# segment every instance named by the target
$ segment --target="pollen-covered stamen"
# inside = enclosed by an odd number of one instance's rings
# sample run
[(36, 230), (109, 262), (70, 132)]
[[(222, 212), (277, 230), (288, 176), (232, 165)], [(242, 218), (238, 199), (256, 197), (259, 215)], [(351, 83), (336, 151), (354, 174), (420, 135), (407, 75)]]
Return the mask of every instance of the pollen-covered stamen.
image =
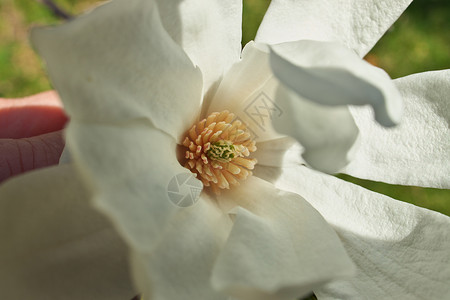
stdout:
[(197, 175), (197, 178), (201, 180), (205, 186), (210, 187), (217, 195), (221, 189), (228, 189), (234, 185), (239, 185), (239, 180), (244, 180), (253, 173), (249, 170), (253, 170), (257, 160), (249, 158), (250, 154), (256, 150), (255, 142), (251, 138), (251, 134), (243, 123), (238, 120), (234, 120), (235, 116), (227, 111), (213, 113), (203, 120), (192, 126), (183, 142), (183, 146), (186, 147), (184, 158), (184, 166)]

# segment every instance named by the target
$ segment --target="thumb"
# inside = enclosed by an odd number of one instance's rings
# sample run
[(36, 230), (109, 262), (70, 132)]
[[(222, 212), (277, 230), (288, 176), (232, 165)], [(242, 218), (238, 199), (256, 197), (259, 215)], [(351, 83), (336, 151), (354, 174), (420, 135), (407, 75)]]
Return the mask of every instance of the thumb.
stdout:
[(0, 139), (0, 182), (12, 176), (35, 169), (57, 164), (58, 162), (64, 147), (64, 142), (62, 130), (54, 132), (28, 138), (16, 139)]
[(51, 91), (20, 99), (0, 99), (0, 182), (12, 176), (38, 168), (44, 167), (58, 163), (60, 157), (64, 146), (64, 142), (62, 130), (67, 120), (56, 92)]
[(0, 138), (22, 138), (35, 136), (55, 131), (62, 129), (67, 121), (67, 117), (64, 112), (61, 102), (58, 95), (55, 91), (49, 91), (23, 98), (13, 99), (4, 99), (0, 98)]

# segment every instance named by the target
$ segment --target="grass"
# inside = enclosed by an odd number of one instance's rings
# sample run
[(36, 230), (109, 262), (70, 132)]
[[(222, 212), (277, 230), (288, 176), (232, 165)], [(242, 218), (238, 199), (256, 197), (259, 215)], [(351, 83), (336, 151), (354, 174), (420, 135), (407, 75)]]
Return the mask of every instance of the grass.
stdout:
[[(450, 3), (446, 0), (416, 0), (367, 56), (367, 60), (386, 70), (393, 79), (410, 74), (425, 71), (450, 68)], [(32, 50), (28, 41), (28, 30), (34, 24), (53, 24), (59, 22), (43, 5), (35, 1), (25, 0), (1, 0), (0, 5), (0, 97), (20, 97), (46, 90), (51, 88), (40, 60)], [(339, 175), (340, 178), (395, 198), (450, 215), (450, 191), (426, 188), (398, 186), (354, 178), (346, 175)], [(259, 24), (269, 4), (270, 0), (245, 0), (244, 5), (243, 45), (254, 37)], [(90, 5), (99, 1), (85, 0), (60, 0), (56, 2), (64, 9), (72, 14), (80, 13)]]
[(447, 69), (450, 68), (450, 2), (443, 0), (418, 0), (413, 3), (388, 32), (373, 49), (369, 55), (378, 66), (386, 70), (393, 79), (411, 74), (433, 70)]
[[(50, 89), (52, 89), (44, 70), (41, 61), (32, 49), (28, 39), (30, 28), (34, 25), (54, 24), (60, 22), (49, 10), (40, 3), (36, 1), (24, 0), (1, 0), (0, 5), (0, 97), (19, 97)], [(73, 13), (81, 11), (95, 1), (89, 0), (76, 1), (74, 0), (56, 1), (64, 8)]]

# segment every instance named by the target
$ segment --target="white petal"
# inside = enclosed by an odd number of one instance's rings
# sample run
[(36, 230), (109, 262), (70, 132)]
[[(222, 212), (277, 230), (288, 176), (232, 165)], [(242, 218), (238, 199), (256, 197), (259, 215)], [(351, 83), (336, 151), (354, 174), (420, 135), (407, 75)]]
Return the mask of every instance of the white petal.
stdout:
[(234, 215), (234, 225), (224, 248), (217, 259), (213, 272), (212, 282), (214, 287), (240, 299), (293, 299), (309, 293), (314, 288), (332, 279), (350, 275), (353, 271), (353, 266), (342, 247), (335, 233), (322, 217), (299, 195), (279, 190), (269, 183), (255, 177), (250, 177), (242, 185), (218, 197), (219, 203), (223, 199), (235, 202), (238, 206), (229, 213)]
[(304, 151), (302, 155), (306, 162), (315, 169), (329, 173), (334, 173), (338, 171), (347, 164), (351, 159), (354, 151), (351, 151), (355, 144), (359, 133), (352, 116), (347, 106), (326, 106), (314, 103), (300, 97), (285, 87), (279, 86), (277, 94), (277, 103), (284, 109), (284, 114), (278, 119), (274, 121), (273, 125), (278, 132), (291, 136), (297, 140), (304, 147)]
[(397, 1), (383, 0), (318, 0), (314, 1), (304, 0), (272, 0), (270, 5), (256, 36), (256, 41), (274, 44), (283, 42), (307, 39), (322, 41), (337, 41), (358, 53), (361, 57), (365, 55), (407, 7), (412, 0), (401, 0)]
[(185, 53), (174, 42), (162, 27), (155, 2), (145, 0), (134, 0), (132, 1), (112, 1), (72, 21), (57, 27), (32, 30), (32, 40), (39, 53), (45, 58), (50, 76), (64, 103), (65, 108), (72, 119), (105, 123), (114, 123), (129, 119), (145, 117), (152, 121), (155, 126), (177, 138), (193, 123), (200, 107), (202, 88), (201, 72), (195, 68)]
[(382, 126), (393, 126), (399, 122), (402, 111), (402, 105), (401, 96), (386, 72), (369, 64), (344, 47), (336, 43), (309, 41), (296, 41), (272, 46), (271, 57), (271, 66), (275, 75), (282, 83), (303, 97), (321, 104), (333, 106), (340, 105), (361, 105), (370, 104), (374, 109), (376, 119)]
[(127, 248), (106, 218), (90, 207), (89, 195), (70, 165), (65, 165), (32, 172), (5, 182), (0, 188), (0, 299), (26, 299), (41, 300), (54, 299), (77, 300), (82, 299), (93, 300), (130, 299), (137, 293), (133, 290), (129, 277), (127, 255)]
[(289, 137), (285, 137), (281, 138), (258, 143), (256, 152), (252, 153), (252, 158), (256, 158), (258, 165), (277, 167), (294, 165), (301, 164), (305, 163), (301, 156), (304, 151), (303, 147), (293, 139)]
[(450, 71), (446, 70), (413, 75), (393, 81), (401, 91), (405, 104), (405, 110), (404, 117), (400, 125), (392, 129), (386, 129), (379, 126), (370, 120), (370, 111), (361, 109), (352, 111), (361, 133), (361, 146), (354, 160), (343, 172), (359, 177), (398, 184), (435, 187), (440, 188), (450, 188), (450, 103), (448, 98), (450, 94)]
[(320, 299), (445, 299), (450, 293), (450, 253), (450, 218), (443, 215), (366, 190), (360, 187), (333, 177), (302, 167), (279, 169), (261, 167), (254, 172), (259, 176), (274, 181), (277, 186), (300, 194), (317, 209), (336, 230), (350, 256), (357, 266), (358, 270), (357, 276), (330, 284), (328, 288), (315, 291)]
[(213, 289), (210, 280), (213, 266), (222, 246), (226, 241), (232, 224), (231, 219), (220, 210), (205, 194), (199, 200), (194, 206), (183, 209), (175, 216), (164, 233), (160, 241), (151, 252), (133, 252), (133, 261), (134, 276), (139, 288), (145, 299), (160, 300), (172, 299), (225, 300), (229, 298)]
[(95, 125), (91, 124), (86, 125), (71, 121), (67, 131), (67, 141), (73, 160), (95, 191), (95, 205), (103, 212), (108, 215), (129, 244), (135, 249), (147, 250), (153, 247), (172, 217), (180, 208), (174, 205), (170, 200), (168, 192), (169, 183), (176, 175), (183, 174), (192, 175), (189, 171), (181, 166), (176, 158), (176, 144), (174, 139), (166, 134), (154, 128), (146, 120), (126, 123), (120, 126)]
[(225, 75), (216, 93), (209, 106), (205, 105), (205, 110), (203, 115), (206, 116), (213, 112), (227, 110), (235, 114), (237, 119), (245, 123), (252, 133), (253, 137), (256, 141), (264, 141), (282, 137), (274, 131), (271, 122), (282, 115), (283, 111), (275, 102), (275, 96), (276, 90), (279, 84), (277, 79), (274, 77), (269, 64), (269, 50), (265, 45), (261, 45), (250, 42), (245, 47), (242, 53), (242, 60), (234, 65)]
[(178, 44), (183, 48), (193, 62), (200, 67), (203, 75), (204, 87), (204, 92), (207, 92), (212, 85), (220, 80), (223, 73), (227, 71), (233, 63), (239, 60), (241, 49), (242, 4), (240, 0), (230, 0), (226, 1), (214, 0), (188, 0), (180, 1), (158, 0), (158, 6), (164, 27), (174, 40)]

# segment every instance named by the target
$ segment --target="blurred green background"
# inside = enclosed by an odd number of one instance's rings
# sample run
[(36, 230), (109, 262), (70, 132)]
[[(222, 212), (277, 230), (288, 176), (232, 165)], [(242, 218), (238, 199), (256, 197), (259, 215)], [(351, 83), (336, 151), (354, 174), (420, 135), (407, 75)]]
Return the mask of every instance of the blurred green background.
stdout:
[[(366, 57), (368, 61), (386, 70), (392, 78), (395, 78), (418, 72), (450, 68), (450, 0), (416, 0), (401, 17)], [(51, 89), (41, 62), (31, 48), (28, 39), (29, 28), (34, 25), (43, 24), (52, 24), (60, 22), (47, 7), (34, 0), (0, 0), (0, 97), (19, 97)], [(397, 199), (438, 211), (450, 216), (450, 190), (442, 190), (426, 188), (397, 186), (353, 178), (345, 175), (338, 175), (342, 179), (350, 181), (372, 190), (382, 193)], [(266, 0), (244, 0), (243, 44), (254, 38), (258, 26), (270, 1)], [(58, 5), (71, 14), (76, 15), (99, 1), (95, 0), (54, 0)]]

